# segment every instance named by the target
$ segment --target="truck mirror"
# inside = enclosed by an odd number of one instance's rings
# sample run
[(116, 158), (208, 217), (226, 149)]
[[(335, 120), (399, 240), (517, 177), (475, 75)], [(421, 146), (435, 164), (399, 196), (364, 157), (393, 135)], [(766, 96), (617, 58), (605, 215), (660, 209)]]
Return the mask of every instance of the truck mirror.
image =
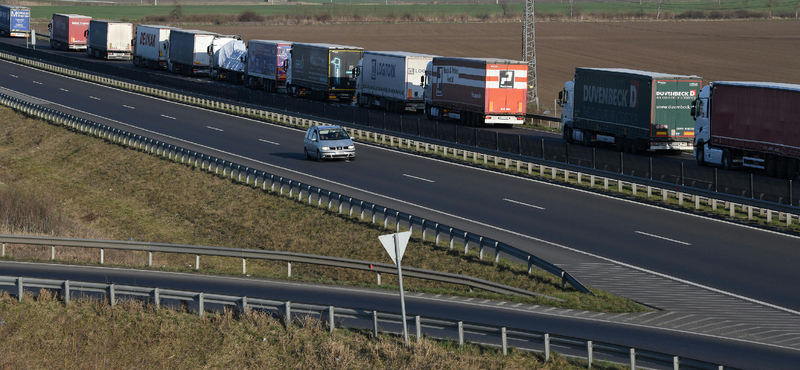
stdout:
[(423, 87), (424, 89), (425, 83), (425, 76), (421, 76), (420, 79), (420, 83), (421, 87)]
[(210, 44), (207, 48), (207, 54), (210, 56), (214, 55), (213, 54), (212, 44), (211, 46)]
[(84, 37), (88, 37), (89, 33), (89, 32), (88, 28), (85, 32), (84, 30)]
[(558, 99), (560, 102), (563, 98), (563, 91), (560, 91), (558, 94)]
[(47, 27), (49, 29), (47, 30), (52, 30), (52, 23), (49, 23)]
[(691, 116), (692, 114), (692, 117), (696, 117), (696, 107), (693, 103), (690, 111)]

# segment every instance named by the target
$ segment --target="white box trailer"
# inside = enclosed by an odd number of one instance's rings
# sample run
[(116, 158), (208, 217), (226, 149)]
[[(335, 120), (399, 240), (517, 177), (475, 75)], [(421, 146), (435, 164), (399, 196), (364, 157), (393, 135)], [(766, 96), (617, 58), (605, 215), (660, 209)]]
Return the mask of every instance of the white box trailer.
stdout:
[(132, 60), (132, 55), (133, 23), (116, 21), (100, 20), (90, 20), (88, 30), (86, 31), (87, 41), (87, 54), (91, 57), (112, 60)]
[(212, 44), (214, 40), (219, 34), (212, 32), (200, 30), (195, 30), (175, 29), (170, 32), (169, 47), (168, 70), (174, 73), (181, 73), (187, 76), (203, 74), (208, 74), (210, 69), (211, 56), (209, 54), (209, 48)]
[(171, 31), (179, 28), (157, 25), (138, 25), (136, 29), (136, 33), (134, 37), (134, 49), (133, 64), (140, 67), (155, 69), (166, 69), (169, 55), (169, 36)]
[(214, 80), (226, 80), (233, 83), (237, 83), (241, 82), (244, 74), (244, 65), (242, 61), (246, 53), (246, 45), (238, 35), (234, 36), (220, 35), (213, 40), (209, 50), (211, 56), (210, 69), (210, 77)]
[(423, 83), (426, 69), (435, 56), (431, 55), (396, 51), (364, 51), (362, 59), (357, 70), (356, 102), (361, 106), (378, 106), (392, 112), (401, 112), (408, 109), (413, 110), (423, 110), (425, 106)]

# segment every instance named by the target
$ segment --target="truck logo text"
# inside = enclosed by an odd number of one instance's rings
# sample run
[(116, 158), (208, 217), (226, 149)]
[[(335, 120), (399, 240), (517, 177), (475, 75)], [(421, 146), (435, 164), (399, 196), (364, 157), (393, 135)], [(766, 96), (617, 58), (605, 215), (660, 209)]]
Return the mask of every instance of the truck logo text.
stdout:
[(506, 88), (513, 89), (514, 87), (514, 71), (499, 71), (499, 82), (500, 88)]
[(375, 80), (379, 76), (391, 78), (396, 78), (396, 65), (394, 64), (383, 63), (379, 63), (374, 59), (372, 59), (371, 62), (372, 69), (371, 74), (371, 79)]
[(638, 81), (632, 81), (629, 90), (595, 86), (583, 85), (583, 100), (587, 102), (601, 104), (624, 107), (634, 108), (638, 107)]
[(146, 46), (155, 47), (156, 39), (156, 35), (154, 34), (150, 34), (143, 32), (140, 35), (139, 40), (139, 44), (142, 45)]

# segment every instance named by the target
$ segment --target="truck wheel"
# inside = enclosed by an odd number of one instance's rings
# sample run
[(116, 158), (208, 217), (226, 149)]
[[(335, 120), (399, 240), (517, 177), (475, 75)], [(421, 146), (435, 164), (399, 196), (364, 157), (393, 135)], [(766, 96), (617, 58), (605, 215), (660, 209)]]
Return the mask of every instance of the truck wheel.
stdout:
[(787, 172), (788, 162), (786, 157), (781, 156), (777, 156), (776, 163), (776, 167), (777, 177), (782, 179), (786, 179), (787, 177)]
[(425, 116), (430, 120), (434, 119), (431, 113), (431, 107), (430, 105), (426, 103), (425, 105), (424, 112)]
[(570, 144), (573, 143), (573, 139), (572, 130), (570, 127), (564, 127), (562, 130), (562, 135), (566, 143)]
[(696, 159), (698, 166), (705, 166), (704, 151), (704, 145), (701, 141), (697, 147), (696, 145)]
[(764, 168), (767, 175), (767, 176), (772, 177), (776, 177), (776, 159), (774, 155), (770, 154), (766, 156), (764, 164)]
[(725, 149), (723, 150), (722, 159), (722, 168), (725, 170), (730, 170), (732, 167), (732, 157), (731, 153), (729, 149)]
[(627, 152), (628, 152), (635, 155), (640, 153), (639, 146), (636, 140), (632, 139), (628, 140), (628, 147)]
[(591, 133), (588, 131), (584, 130), (583, 133), (583, 145), (588, 147), (591, 143)]
[(794, 180), (797, 178), (798, 170), (798, 161), (792, 158), (787, 160), (787, 168), (786, 172), (788, 180)]

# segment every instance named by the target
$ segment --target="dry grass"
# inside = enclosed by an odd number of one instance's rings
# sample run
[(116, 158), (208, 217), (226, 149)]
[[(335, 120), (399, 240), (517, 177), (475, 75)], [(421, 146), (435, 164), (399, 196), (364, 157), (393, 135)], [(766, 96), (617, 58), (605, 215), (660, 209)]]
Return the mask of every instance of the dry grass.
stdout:
[[(211, 175), (201, 170), (170, 162), (28, 118), (3, 107), (0, 111), (0, 179), (6, 197), (25, 195), (39, 213), (58, 215), (59, 224), (46, 229), (35, 228), (36, 223), (23, 213), (5, 212), (20, 219), (7, 222), (1, 233), (23, 234), (30, 233), (71, 237), (82, 237), (215, 246), (296, 252), (391, 263), (377, 239), (388, 230), (299, 201), (246, 186), (232, 184), (231, 180)], [(525, 265), (479, 261), (475, 252), (468, 255), (413, 238), (404, 261), (405, 266), (464, 274), (562, 298), (564, 302), (557, 303), (541, 298), (505, 297), (480, 291), (471, 293), (464, 287), (408, 278), (405, 284), (408, 290), (486, 297), (598, 311), (639, 311), (644, 309), (630, 301), (601, 292), (595, 298), (569, 289), (562, 292), (559, 279), (540, 271), (528, 276)], [(294, 264), (292, 268), (293, 278), (307, 281), (374, 286), (376, 275), (367, 272)], [(241, 261), (233, 258), (202, 257), (201, 272), (241, 275)], [(194, 263), (193, 255), (154, 254), (154, 265), (164, 269), (190, 271)], [(286, 265), (281, 263), (249, 261), (247, 268), (251, 276), (286, 278)], [(57, 247), (56, 260), (85, 263), (98, 263), (98, 251)], [(105, 255), (106, 264), (144, 266), (148, 261), (145, 253), (119, 251)], [(13, 246), (5, 248), (11, 257), (19, 259), (50, 259), (50, 247)], [(395, 276), (384, 276), (382, 282), (387, 289), (397, 284)], [(15, 203), (2, 202), (0, 209)], [(31, 189), (25, 194), (13, 189)]]
[[(375, 340), (369, 331), (339, 330), (328, 334), (326, 324), (312, 318), (299, 318), (287, 329), (280, 320), (258, 311), (243, 317), (228, 311), (199, 318), (196, 314), (162, 308), (158, 311), (141, 301), (122, 300), (113, 308), (105, 303), (89, 299), (75, 300), (67, 306), (43, 289), (36, 299), (27, 295), (22, 303), (5, 293), (0, 294), (0, 369), (126, 369), (130, 368), (155, 369), (223, 368), (234, 369), (366, 369), (380, 368), (403, 369), (585, 369), (586, 361), (567, 360), (557, 355), (544, 365), (541, 356), (511, 349), (506, 357), (498, 349), (466, 344), (459, 348), (453, 342), (424, 339), (405, 348), (400, 337), (382, 334)], [(611, 367), (595, 363), (593, 367), (604, 369)]]

